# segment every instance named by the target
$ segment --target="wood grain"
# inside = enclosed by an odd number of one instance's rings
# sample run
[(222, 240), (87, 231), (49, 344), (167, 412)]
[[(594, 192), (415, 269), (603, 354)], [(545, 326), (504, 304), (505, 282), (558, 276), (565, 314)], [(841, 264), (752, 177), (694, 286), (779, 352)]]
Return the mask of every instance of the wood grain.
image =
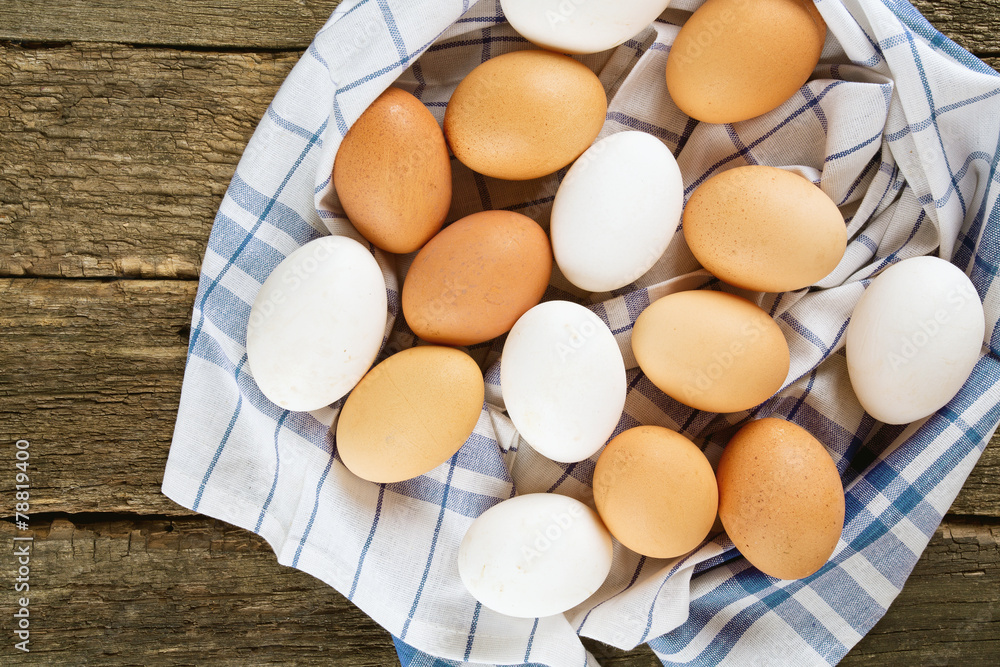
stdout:
[[(259, 537), (219, 521), (200, 517), (92, 522), (62, 518), (48, 519), (34, 526), (35, 543), (31, 554), (30, 607), (33, 628), (31, 649), (40, 665), (108, 664), (205, 665), (287, 664), (355, 667), (396, 664), (389, 635), (335, 591), (310, 575), (279, 565), (269, 546)], [(947, 522), (940, 527), (887, 615), (841, 664), (848, 665), (988, 665), (1000, 649), (1000, 527)], [(659, 664), (647, 646), (625, 653), (586, 639), (604, 667), (653, 667)], [(0, 543), (9, 544), (16, 531), (7, 521), (0, 523)], [(14, 571), (14, 554), (4, 548), (0, 563), (4, 572)], [(1, 614), (0, 627), (10, 637), (11, 614)], [(0, 656), (9, 655), (12, 648), (6, 641), (0, 648)], [(9, 591), (2, 596), (5, 606), (15, 593)]]
[[(0, 46), (0, 150), (4, 166), (0, 173), (0, 269), (0, 276), (72, 277), (196, 278), (214, 217), (244, 147), (269, 102), (298, 57), (291, 53), (211, 53), (164, 49), (146, 49), (109, 45), (74, 45), (50, 49), (28, 49), (15, 45)], [(987, 60), (994, 67), (1000, 59)]]
[[(996, 0), (910, 0), (912, 5), (937, 29), (948, 36), (962, 47), (979, 56), (995, 56), (1000, 54), (1000, 16)], [(996, 69), (995, 64), (990, 65)]]
[(906, 667), (940, 665), (995, 665), (1000, 654), (1000, 526), (945, 522), (938, 530), (888, 613), (842, 662), (843, 666), (898, 665)]
[[(52, 43), (85, 41), (243, 49), (304, 49), (341, 0), (177, 0), (171, 3), (152, 0), (131, 0), (125, 10), (120, 0), (5, 0), (0, 6), (0, 40)], [(967, 49), (978, 54), (1000, 54), (1000, 20), (994, 0), (912, 0), (914, 4), (932, 24)]]
[[(31, 655), (30, 663), (42, 665), (212, 665), (237, 666), (274, 664), (335, 665), (345, 667), (382, 667), (398, 663), (389, 635), (333, 589), (305, 573), (279, 564), (269, 546), (260, 537), (210, 518), (82, 523), (58, 518), (34, 527), (35, 542), (30, 558)], [(4, 585), (0, 665), (29, 663), (9, 661), (17, 653), (11, 643), (15, 593)], [(3, 573), (17, 571), (10, 546), (15, 530), (9, 522), (0, 522)]]
[[(188, 281), (88, 281), (0, 279), (0, 441), (5, 445), (21, 438), (31, 441), (32, 511), (192, 514), (168, 500), (159, 491), (178, 405), (192, 306), (197, 283)], [(2, 493), (12, 492), (13, 476), (0, 476)]]
[(75, 277), (126, 276), (156, 278), (196, 278), (214, 217), (243, 149), (277, 89), (298, 58), (294, 53), (209, 53), (163, 49), (139, 49), (108, 44), (30, 50), (14, 45), (0, 46), (0, 157), (0, 230), (0, 275)]
[(151, 0), (66, 0), (4, 0), (0, 5), (0, 40), (39, 42), (106, 42), (222, 48), (238, 48), (242, 50), (277, 49), (304, 49), (341, 0), (175, 0), (168, 2)]
[[(0, 443), (25, 438), (32, 443), (32, 463), (37, 466), (38, 490), (32, 495), (35, 511), (62, 512), (127, 512), (178, 515), (191, 514), (162, 496), (159, 490), (175, 421), (186, 354), (191, 312), (197, 284), (191, 281), (0, 279)], [(1000, 437), (995, 436), (951, 509), (954, 513), (1000, 518)], [(9, 490), (12, 480), (0, 478), (0, 489)]]

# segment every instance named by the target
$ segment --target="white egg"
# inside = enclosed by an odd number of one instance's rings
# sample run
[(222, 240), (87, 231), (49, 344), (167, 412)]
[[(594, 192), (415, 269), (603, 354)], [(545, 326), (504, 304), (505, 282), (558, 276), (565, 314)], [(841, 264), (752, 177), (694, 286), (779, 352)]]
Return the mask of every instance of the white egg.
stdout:
[(550, 229), (555, 260), (565, 277), (576, 286), (592, 292), (610, 291), (627, 285), (644, 275), (661, 257), (678, 226), (683, 205), (683, 179), (671, 151), (660, 140), (644, 132), (627, 131), (611, 135), (594, 144), (572, 166), (558, 189), (552, 209)]
[(488, 608), (506, 615), (523, 618), (543, 617), (561, 613), (582, 603), (601, 587), (610, 571), (612, 560), (612, 539), (596, 512), (575, 499), (555, 494), (537, 493), (512, 498), (490, 508), (472, 523), (460, 546), (458, 558), (458, 568), (462, 581), (472, 596)]
[(607, 442), (621, 417), (626, 395), (626, 383), (624, 361), (613, 334), (600, 318), (585, 307), (566, 301), (549, 301), (534, 307), (522, 315), (508, 334), (501, 359), (501, 390), (508, 415), (524, 440), (541, 454), (555, 461), (567, 463), (580, 461), (594, 454)]
[(284, 259), (264, 282), (251, 310), (247, 332), (247, 361), (257, 385), (267, 398), (280, 407), (295, 411), (312, 411), (333, 403), (351, 390), (374, 362), (382, 343), (387, 319), (387, 293), (382, 272), (371, 252), (356, 241), (346, 237), (328, 236), (307, 243)]
[(505, 16), (512, 26), (525, 38), (541, 47), (558, 52), (577, 54), (594, 53), (615, 47), (640, 33), (658, 17), (669, 4), (669, 0), (501, 0), (501, 5)]
[(966, 275), (953, 264), (936, 257), (917, 257), (904, 260), (884, 271), (873, 280), (856, 306), (846, 333), (847, 362), (852, 385), (865, 411), (880, 421), (890, 424), (905, 424), (931, 415), (954, 397), (969, 377), (979, 357), (985, 331), (984, 309), (975, 287)]

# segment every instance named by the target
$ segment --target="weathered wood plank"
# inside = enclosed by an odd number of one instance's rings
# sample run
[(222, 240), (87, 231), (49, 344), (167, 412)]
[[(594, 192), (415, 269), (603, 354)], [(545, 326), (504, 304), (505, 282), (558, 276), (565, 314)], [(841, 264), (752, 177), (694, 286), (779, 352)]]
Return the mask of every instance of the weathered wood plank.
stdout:
[[(75, 281), (40, 279), (0, 279), (0, 442), (29, 439), (39, 487), (32, 497), (34, 511), (83, 512), (134, 512), (144, 514), (191, 514), (162, 496), (159, 491), (177, 410), (196, 282), (190, 281)], [(1000, 518), (1000, 437), (995, 436), (952, 508), (953, 513)], [(0, 490), (11, 489), (12, 480), (0, 477)]]
[[(248, 2), (237, 0), (183, 0), (167, 3), (150, 0), (132, 0), (125, 9), (121, 0), (6, 0), (0, 6), (0, 40), (47, 42), (86, 41), (185, 46), (226, 47), (248, 49), (304, 49), (341, 0), (255, 0)], [(974, 53), (995, 53), (1000, 51), (1000, 17), (996, 0), (914, 0), (913, 4), (940, 30)]]
[(80, 41), (183, 46), (232, 47), (249, 50), (260, 49), (304, 49), (341, 0), (176, 0), (170, 3), (153, 0), (131, 0), (126, 3), (121, 0), (5, 0), (0, 6), (0, 40), (43, 42), (61, 42)]
[[(197, 284), (192, 281), (126, 281), (108, 282), (54, 280), (0, 279), (0, 442), (8, 443), (22, 438), (31, 441), (32, 511), (86, 512), (91, 511), (172, 514), (191, 514), (168, 500), (159, 491), (178, 404), (192, 305)], [(13, 477), (0, 478), (0, 489), (13, 492)]]
[(279, 86), (296, 61), (297, 54), (209, 53), (102, 45), (89, 45), (40, 50), (0, 45), (0, 206), (0, 275), (82, 277), (114, 276), (196, 278), (214, 216), (244, 147)]
[[(269, 545), (255, 535), (214, 520), (192, 518), (173, 521), (121, 521), (76, 526), (63, 518), (34, 527), (35, 540), (30, 558), (29, 592), (30, 632), (31, 663), (50, 665), (252, 665), (273, 664), (334, 665), (342, 667), (381, 667), (398, 663), (389, 635), (333, 589), (301, 571), (278, 565)], [(16, 664), (11, 624), (17, 598), (23, 595), (4, 585), (2, 621), (4, 640), (0, 648), (0, 664)], [(18, 571), (10, 546), (15, 530), (9, 522), (0, 522), (4, 574)]]
[[(84, 523), (61, 519), (35, 524), (30, 578), (31, 650), (45, 665), (111, 664), (212, 665), (275, 664), (362, 666), (396, 664), (390, 636), (331, 588), (306, 574), (276, 564), (274, 553), (261, 538), (218, 521), (193, 516), (189, 518)], [(1000, 649), (1000, 528), (948, 522), (938, 530), (899, 597), (884, 618), (844, 661), (844, 665), (988, 665)], [(652, 667), (659, 664), (646, 646), (624, 654), (587, 639), (587, 645), (607, 667)], [(15, 529), (9, 522), (0, 522), (0, 542), (11, 544)], [(5, 547), (0, 562), (4, 572), (15, 572), (14, 555)], [(2, 598), (6, 609), (14, 608), (15, 593), (9, 590)], [(11, 614), (4, 614), (0, 623), (10, 638)], [(0, 649), (0, 655), (9, 655), (13, 647), (7, 642)]]
[(941, 526), (923, 554), (901, 593), (884, 617), (841, 663), (846, 666), (869, 665), (910, 667), (914, 665), (995, 665), (1000, 654), (1000, 526), (947, 522)]
[(993, 55), (1000, 53), (1000, 2), (996, 0), (911, 0), (911, 4), (918, 9), (931, 24), (940, 31), (974, 54)]
[[(241, 54), (142, 49), (112, 45), (73, 46), (40, 50), (0, 45), (0, 151), (3, 167), (0, 178), (0, 276), (125, 277), (196, 278), (214, 215), (246, 142), (280, 84), (296, 60), (295, 54)], [(1000, 59), (988, 60), (993, 67), (1000, 65)]]

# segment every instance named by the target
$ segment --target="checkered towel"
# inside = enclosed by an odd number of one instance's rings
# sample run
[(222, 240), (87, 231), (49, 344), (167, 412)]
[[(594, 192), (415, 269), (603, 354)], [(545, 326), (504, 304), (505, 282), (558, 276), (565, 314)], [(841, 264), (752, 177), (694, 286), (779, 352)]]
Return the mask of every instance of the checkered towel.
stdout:
[[(447, 101), (461, 78), (482, 61), (508, 51), (533, 48), (506, 23), (496, 0), (348, 0), (332, 15), (281, 88), (247, 147), (216, 218), (202, 268), (180, 408), (162, 489), (176, 503), (261, 534), (282, 562), (331, 584), (394, 635), (403, 665), (503, 664), (596, 665), (577, 636), (628, 648), (647, 641), (665, 665), (835, 664), (874, 625), (894, 599), (1000, 420), (1000, 284), (1000, 204), (996, 165), (1000, 156), (1000, 77), (935, 30), (904, 0), (816, 0), (830, 30), (822, 59), (811, 80), (781, 107), (761, 117), (730, 126), (695, 123), (675, 107), (665, 90), (664, 64), (680, 25), (701, 0), (678, 0), (653, 25), (617, 49), (578, 58), (599, 75), (610, 101), (603, 135), (638, 129), (660, 138), (676, 154), (688, 195), (712, 174), (747, 163), (792, 167), (820, 185), (846, 216), (850, 241), (841, 265), (813, 289), (781, 294), (746, 294), (775, 318), (792, 349), (791, 372), (778, 395), (747, 413), (719, 415), (694, 411), (662, 395), (640, 372), (630, 349), (631, 326), (645, 306), (679, 286), (735, 291), (701, 272), (678, 232), (660, 262), (636, 283), (610, 294), (585, 295), (556, 273), (546, 297), (586, 302), (613, 330), (628, 368), (628, 398), (618, 431), (644, 423), (674, 428), (695, 440), (715, 464), (733, 431), (749, 419), (774, 415), (801, 424), (827, 446), (843, 477), (847, 511), (843, 535), (829, 563), (811, 578), (777, 581), (752, 568), (722, 533), (682, 559), (645, 559), (616, 545), (612, 574), (595, 596), (564, 615), (538, 619), (510, 619), (484, 608), (463, 589), (456, 566), (457, 547), (474, 517), (515, 493), (545, 491), (569, 495), (592, 504), (591, 481), (596, 457), (569, 466), (544, 459), (521, 439), (504, 412), (498, 371), (502, 340), (469, 350), (486, 370), (487, 400), (473, 435), (454, 457), (424, 477), (381, 486), (360, 480), (344, 469), (329, 431), (341, 403), (313, 413), (284, 412), (261, 395), (247, 366), (245, 335), (251, 305), (264, 279), (284, 257), (311, 239), (328, 233), (359, 237), (345, 217), (331, 185), (331, 168), (342, 137), (366, 107), (391, 83), (412, 92), (442, 121)], [(934, 416), (910, 426), (885, 426), (864, 413), (850, 389), (843, 338), (852, 308), (873, 276), (894, 261), (926, 254), (943, 256), (969, 274), (986, 306), (987, 336), (980, 361), (962, 391)], [(506, 182), (479, 176), (453, 160), (455, 187), (449, 221), (483, 209), (518, 210), (547, 227), (554, 192), (565, 171), (536, 181)], [(394, 257), (373, 250), (386, 275), (391, 313), (382, 357), (415, 343), (400, 313), (399, 288), (412, 257)]]

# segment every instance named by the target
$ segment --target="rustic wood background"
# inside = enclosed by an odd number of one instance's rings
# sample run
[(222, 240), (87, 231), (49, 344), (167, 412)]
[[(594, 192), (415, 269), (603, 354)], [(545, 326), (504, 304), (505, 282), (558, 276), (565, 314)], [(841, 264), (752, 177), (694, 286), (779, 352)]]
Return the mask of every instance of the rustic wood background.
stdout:
[[(337, 593), (309, 575), (276, 564), (274, 554), (258, 536), (178, 507), (159, 493), (179, 396), (196, 281), (212, 220), (245, 144), (275, 91), (339, 0), (4, 0), (0, 5), (0, 459), (3, 520), (0, 524), (0, 664), (246, 665), (250, 664), (395, 665), (390, 637)], [(1000, 651), (1000, 443), (995, 437), (893, 607), (843, 664), (997, 665)], [(13, 650), (13, 526), (14, 442), (22, 437), (31, 441), (31, 522), (36, 541), (31, 562), (31, 654)], [(995, 68), (1000, 64), (1000, 0), (917, 0), (916, 5), (936, 26)], [(648, 648), (624, 653), (586, 642), (605, 665), (658, 666)]]

